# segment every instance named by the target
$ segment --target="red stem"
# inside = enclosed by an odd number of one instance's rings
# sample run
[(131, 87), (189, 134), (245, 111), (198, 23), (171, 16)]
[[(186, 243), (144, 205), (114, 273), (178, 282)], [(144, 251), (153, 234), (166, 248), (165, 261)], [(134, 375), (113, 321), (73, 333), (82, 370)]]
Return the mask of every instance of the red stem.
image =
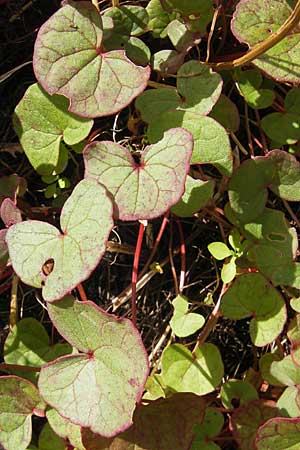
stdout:
[(135, 250), (133, 266), (132, 275), (132, 296), (131, 300), (132, 306), (132, 321), (135, 326), (136, 324), (137, 313), (136, 310), (136, 287), (138, 275), (138, 270), (140, 255), (145, 228), (144, 224), (140, 222), (138, 237)]
[(81, 300), (85, 302), (86, 301), (88, 301), (88, 299), (86, 295), (85, 291), (81, 283), (77, 285), (77, 287)]
[(176, 270), (174, 265), (173, 254), (172, 246), (173, 242), (173, 225), (171, 221), (170, 226), (170, 234), (168, 250), (169, 256), (170, 266), (172, 274), (174, 281), (175, 294), (177, 297), (179, 293), (178, 284)]
[(184, 237), (182, 227), (180, 220), (176, 217), (176, 223), (178, 227), (180, 240), (180, 244), (181, 264), (181, 268), (179, 284), (179, 293), (182, 293), (184, 286), (185, 282), (186, 266), (186, 253)]

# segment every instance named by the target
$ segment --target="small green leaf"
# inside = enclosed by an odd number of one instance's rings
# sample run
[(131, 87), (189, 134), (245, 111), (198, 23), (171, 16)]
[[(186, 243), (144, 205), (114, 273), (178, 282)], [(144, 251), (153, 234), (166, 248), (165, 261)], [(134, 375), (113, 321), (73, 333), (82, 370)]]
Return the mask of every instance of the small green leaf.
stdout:
[[(184, 59), (184, 55), (174, 50), (162, 50), (157, 52), (152, 55), (151, 61), (151, 65), (154, 71), (162, 72), (164, 74), (175, 74), (183, 63)], [(177, 93), (173, 90), (174, 94)], [(157, 111), (155, 112), (153, 111), (154, 115)]]
[[(84, 180), (78, 183), (62, 209), (60, 222), (62, 233), (51, 224), (34, 220), (19, 223), (9, 228), (6, 236), (10, 257), (15, 271), (24, 282), (32, 286), (43, 288), (43, 296), (46, 301), (52, 301), (60, 298), (71, 290), (79, 283), (89, 277), (91, 271), (95, 268), (106, 248), (107, 239), (113, 225), (112, 216), (112, 204), (107, 195), (105, 188), (93, 180)], [(49, 273), (45, 265), (50, 263), (52, 269)]]
[(245, 404), (252, 400), (258, 399), (258, 394), (256, 390), (253, 385), (246, 381), (232, 379), (229, 380), (222, 386), (220, 395), (223, 406), (228, 409), (235, 408), (231, 401), (234, 399), (239, 399), (241, 404)]
[(147, 31), (148, 21), (149, 20), (147, 10), (141, 6), (135, 5), (123, 5), (116, 7), (112, 7), (106, 10), (103, 17), (110, 17), (113, 21), (113, 32), (123, 35), (134, 36), (138, 36), (142, 34)]
[(218, 122), (225, 128), (230, 131), (236, 132), (239, 128), (240, 124), (240, 119), (239, 112), (235, 104), (229, 98), (222, 94), (221, 95), (216, 103), (213, 107), (209, 115)]
[(293, 309), (295, 311), (299, 313), (300, 313), (300, 297), (293, 297), (290, 301), (290, 305)]
[(190, 50), (194, 45), (199, 44), (201, 40), (199, 33), (192, 33), (185, 24), (176, 19), (168, 23), (167, 30), (168, 36), (176, 50), (184, 54)]
[(261, 89), (261, 85), (263, 80), (260, 72), (253, 70), (248, 70), (244, 71), (235, 71), (235, 77), (237, 80), (238, 87), (241, 93), (244, 97), (249, 106), (255, 109), (262, 109), (271, 106), (275, 98), (275, 92), (268, 89)]
[(68, 342), (81, 352), (76, 355), (64, 356), (42, 367), (38, 383), (41, 394), (48, 404), (57, 410), (63, 417), (83, 427), (89, 427), (93, 431), (107, 437), (111, 437), (128, 428), (132, 423), (133, 412), (142, 395), (148, 374), (148, 359), (140, 337), (132, 322), (126, 319), (118, 319), (106, 313), (95, 304), (89, 301), (83, 302), (75, 301), (73, 297), (68, 296), (61, 300), (48, 305), (48, 311), (51, 319), (57, 329), (65, 338)]
[(105, 186), (114, 199), (115, 205), (115, 216), (122, 220), (135, 220), (148, 219), (160, 216), (176, 203), (182, 197), (193, 146), (192, 134), (182, 128), (168, 130), (161, 141), (153, 145), (146, 147), (138, 164), (127, 149), (113, 142), (108, 141), (94, 142), (88, 145), (84, 151), (85, 173), (85, 178), (94, 178)]
[(172, 302), (174, 308), (174, 312), (173, 316), (170, 321), (170, 325), (175, 335), (179, 337), (185, 337), (190, 335), (194, 333), (198, 330), (204, 325), (205, 321), (204, 317), (202, 315), (188, 312), (188, 300), (186, 297), (178, 295)]
[(146, 382), (145, 387), (146, 392), (143, 396), (143, 399), (148, 400), (155, 400), (160, 398), (164, 398), (166, 397), (165, 393), (164, 388), (162, 385), (161, 375), (157, 374), (154, 374), (149, 376)]
[(277, 112), (266, 115), (262, 120), (262, 126), (266, 134), (273, 140), (281, 144), (293, 144), (297, 142), (300, 138), (300, 115), (292, 113), (280, 113)]
[(280, 412), (280, 416), (291, 417), (300, 417), (300, 399), (299, 386), (288, 386), (284, 391), (279, 398), (277, 402), (277, 406)]
[[(68, 441), (78, 450), (85, 450), (82, 443), (81, 434), (81, 427), (78, 425), (76, 425), (64, 418), (54, 409), (50, 409), (46, 411), (46, 416), (48, 420), (49, 424), (54, 432), (63, 439)], [(53, 446), (52, 450), (55, 449), (57, 448)]]
[(300, 374), (299, 367), (294, 362), (290, 354), (281, 360), (272, 362), (270, 368), (270, 372), (271, 376), (278, 380), (282, 384), (288, 386), (300, 385)]
[(232, 256), (232, 251), (228, 248), (226, 244), (222, 242), (214, 242), (208, 245), (208, 247), (209, 252), (210, 252), (214, 258), (218, 260), (222, 260), (230, 256)]
[(198, 179), (194, 179), (188, 175), (186, 179), (185, 187), (185, 191), (178, 203), (171, 208), (172, 213), (173, 213), (180, 217), (189, 217), (200, 210), (201, 208), (205, 207), (212, 197), (214, 189), (215, 184), (214, 180), (203, 181)]
[(34, 385), (28, 381), (14, 376), (2, 376), (0, 379), (0, 442), (6, 450), (25, 450), (30, 443), (32, 430), (31, 419), (32, 414), (44, 415), (40, 397), (38, 391)]
[(169, 22), (174, 18), (176, 14), (172, 13), (167, 13), (163, 8), (160, 0), (150, 0), (146, 8), (149, 18), (148, 28), (152, 33), (155, 38), (163, 38), (167, 36), (167, 32), (166, 28)]
[(223, 427), (224, 423), (224, 419), (222, 414), (216, 409), (211, 407), (207, 407), (205, 412), (205, 416), (203, 422), (199, 425), (195, 425), (194, 429), (196, 433), (196, 436), (192, 444), (191, 450), (197, 450), (201, 448), (201, 450), (217, 450), (221, 448), (213, 442), (213, 438), (219, 434)]
[(58, 95), (50, 96), (36, 83), (29, 87), (24, 96), (16, 108), (14, 118), (14, 126), (27, 157), (35, 170), (42, 175), (50, 175), (58, 169), (60, 153), (62, 152), (61, 145), (62, 140), (69, 145), (77, 144), (87, 137), (93, 125), (93, 120), (89, 120), (78, 117), (68, 111), (68, 102), (66, 98)]
[(290, 348), (291, 356), (295, 364), (297, 364), (300, 368), (300, 314), (296, 314), (296, 315), (291, 321), (289, 324), (288, 328), (287, 333), (288, 338), (291, 344), (291, 350)]
[(300, 418), (288, 418), (276, 417), (269, 420), (260, 427), (257, 432), (257, 436), (255, 442), (257, 450), (265, 450), (269, 449), (276, 450), (299, 450), (300, 434)]
[(222, 299), (221, 309), (225, 317), (236, 320), (254, 316), (250, 323), (250, 335), (253, 343), (257, 346), (264, 346), (272, 342), (281, 333), (286, 321), (286, 307), (283, 299), (277, 290), (259, 273), (248, 273), (238, 277), (224, 295)]
[(132, 100), (144, 90), (150, 75), (150, 69), (137, 66), (126, 57), (123, 50), (103, 51), (103, 28), (101, 16), (91, 2), (77, 2), (71, 1), (64, 5), (45, 22), (39, 30), (34, 50), (33, 63), (36, 77), (45, 90), (51, 95), (56, 94), (65, 95), (70, 101), (69, 110), (84, 117), (97, 117), (110, 115), (119, 111), (129, 104)]
[(67, 450), (67, 442), (62, 439), (61, 437), (57, 436), (48, 423), (46, 423), (43, 427), (39, 436), (38, 444), (39, 448), (39, 450)]
[[(23, 365), (40, 368), (45, 362), (49, 362), (58, 357), (67, 354), (72, 353), (72, 347), (68, 344), (60, 344), (60, 343), (50, 346), (48, 334), (42, 324), (33, 318), (25, 318), (17, 322), (17, 323), (11, 330), (5, 342), (4, 349), (4, 361), (9, 364)], [(25, 370), (24, 371), (20, 370), (16, 374), (28, 379), (31, 381), (36, 381), (36, 373), (32, 373)]]
[(162, 379), (167, 388), (174, 392), (192, 392), (199, 395), (204, 395), (215, 390), (222, 378), (224, 373), (224, 369), (220, 353), (216, 346), (205, 343), (198, 348), (193, 356), (189, 349), (180, 344), (174, 344), (167, 347), (164, 351), (162, 357)]
[(283, 358), (277, 353), (266, 353), (260, 358), (259, 362), (259, 366), (263, 379), (265, 380), (272, 385), (277, 386), (284, 386), (284, 384), (280, 382), (277, 378), (270, 373), (270, 369), (273, 362), (275, 361), (279, 361)]
[(236, 258), (234, 257), (232, 257), (229, 261), (224, 263), (221, 272), (221, 277), (222, 281), (226, 284), (230, 283), (235, 277), (236, 275), (236, 262), (235, 264)]

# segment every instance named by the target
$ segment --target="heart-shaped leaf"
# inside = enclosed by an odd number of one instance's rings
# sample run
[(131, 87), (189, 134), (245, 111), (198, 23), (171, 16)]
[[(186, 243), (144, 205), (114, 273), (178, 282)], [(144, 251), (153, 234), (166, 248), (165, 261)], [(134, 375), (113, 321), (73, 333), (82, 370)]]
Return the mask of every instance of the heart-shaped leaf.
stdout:
[(205, 207), (212, 197), (214, 189), (215, 184), (214, 180), (203, 181), (198, 179), (194, 179), (188, 175), (186, 179), (185, 187), (185, 191), (178, 203), (174, 205), (171, 209), (172, 213), (173, 213), (180, 217), (189, 217), (191, 216), (202, 208)]
[(30, 443), (32, 430), (31, 421), (32, 413), (43, 417), (45, 404), (43, 405), (37, 389), (33, 384), (26, 380), (13, 376), (4, 376), (0, 378), (0, 442), (6, 450), (25, 450)]
[(236, 409), (231, 417), (230, 427), (237, 442), (238, 442), (240, 450), (253, 450), (257, 429), (261, 425), (271, 418), (278, 415), (278, 411), (275, 402), (271, 401), (258, 400), (254, 400), (244, 405), (243, 405)]
[(229, 380), (222, 386), (220, 395), (222, 403), (224, 407), (230, 409), (234, 407), (232, 403), (232, 399), (239, 399), (241, 404), (245, 404), (252, 400), (258, 399), (258, 394), (256, 390), (252, 384), (245, 380), (240, 380), (232, 379)]
[(48, 311), (51, 319), (58, 330), (70, 344), (77, 348), (81, 353), (76, 355), (64, 356), (44, 366), (41, 370), (39, 380), (39, 389), (44, 399), (64, 417), (81, 426), (88, 427), (93, 431), (107, 437), (111, 437), (128, 428), (132, 423), (132, 418), (136, 403), (140, 401), (148, 374), (148, 362), (146, 353), (139, 334), (131, 322), (126, 319), (117, 319), (102, 310), (92, 302), (88, 301), (84, 302), (75, 301), (73, 297), (68, 296), (63, 299), (48, 305)]
[(62, 233), (56, 228), (48, 223), (32, 220), (16, 224), (9, 228), (6, 236), (10, 257), (15, 271), (25, 283), (39, 288), (43, 287), (43, 296), (46, 301), (51, 301), (61, 298), (79, 283), (89, 277), (90, 273), (96, 266), (105, 250), (108, 237), (113, 225), (112, 216), (112, 204), (106, 193), (106, 189), (94, 180), (82, 180), (75, 188), (63, 207), (60, 220)]
[(254, 316), (250, 323), (250, 335), (253, 343), (257, 346), (264, 346), (272, 342), (281, 333), (286, 321), (286, 307), (283, 299), (277, 290), (259, 273), (248, 273), (237, 278), (223, 296), (221, 308), (225, 317), (236, 320)]
[(103, 48), (103, 29), (101, 16), (91, 2), (77, 2), (71, 1), (61, 8), (40, 28), (35, 45), (33, 60), (35, 74), (39, 82), (49, 94), (62, 94), (70, 100), (70, 111), (85, 117), (99, 117), (116, 113), (126, 106), (145, 89), (150, 75), (150, 69), (137, 66), (126, 57), (123, 50), (107, 51)]
[(105, 186), (114, 199), (115, 203), (115, 216), (122, 220), (133, 220), (148, 219), (160, 216), (179, 200), (183, 193), (193, 146), (192, 135), (187, 131), (180, 128), (167, 131), (161, 141), (145, 149), (138, 165), (128, 150), (120, 145), (110, 141), (94, 142), (88, 145), (84, 151), (85, 169), (85, 177), (96, 179)]
[(268, 449), (277, 450), (299, 450), (300, 434), (300, 418), (290, 418), (276, 417), (270, 419), (259, 428), (255, 442), (257, 450), (264, 450)]
[(59, 164), (63, 150), (61, 146), (62, 139), (67, 145), (73, 145), (78, 143), (84, 139), (89, 133), (93, 125), (93, 121), (76, 116), (68, 111), (68, 101), (65, 97), (56, 95), (50, 96), (36, 83), (28, 88), (24, 96), (16, 108), (14, 118), (14, 127), (26, 154), (30, 162), (36, 171), (43, 175), (50, 175), (54, 172), (59, 172)]
[(199, 395), (204, 395), (215, 390), (221, 381), (224, 373), (224, 369), (220, 353), (216, 346), (205, 343), (199, 347), (193, 355), (188, 348), (180, 344), (174, 344), (167, 347), (164, 351), (162, 357), (162, 379), (167, 388), (174, 392), (192, 392)]
[(205, 321), (204, 317), (202, 315), (188, 312), (188, 300), (186, 297), (178, 295), (173, 301), (172, 304), (174, 308), (174, 313), (172, 318), (170, 321), (170, 325), (175, 335), (179, 337), (185, 337), (190, 335), (194, 333), (198, 330), (204, 325)]
[[(290, 16), (295, 3), (284, 0), (271, 0), (267, 2), (264, 0), (246, 0), (238, 2), (231, 24), (232, 31), (238, 40), (247, 43), (251, 48), (270, 36), (270, 34), (275, 33), (279, 28)], [(288, 35), (266, 52), (261, 55), (252, 62), (270, 76), (278, 80), (286, 82), (288, 81), (299, 83), (299, 61), (300, 39), (299, 31), (296, 26)]]
[(191, 442), (195, 435), (194, 426), (202, 422), (204, 414), (205, 408), (203, 400), (199, 397), (190, 393), (177, 393), (168, 398), (156, 400), (147, 405), (142, 405), (137, 408), (134, 415), (134, 424), (132, 428), (126, 432), (113, 439), (106, 439), (92, 433), (86, 429), (82, 430), (84, 444), (87, 449), (92, 450), (157, 450), (181, 450), (189, 448)]
[[(4, 349), (4, 359), (6, 363), (20, 365), (35, 367), (39, 368), (46, 362), (48, 362), (60, 356), (67, 354), (72, 353), (72, 347), (67, 343), (62, 344), (58, 343), (50, 347), (49, 337), (44, 327), (40, 322), (33, 318), (25, 318), (17, 322), (17, 323), (11, 330), (5, 342)], [(19, 370), (16, 374), (28, 379), (33, 382), (36, 381), (36, 373), (32, 373), (25, 370)]]

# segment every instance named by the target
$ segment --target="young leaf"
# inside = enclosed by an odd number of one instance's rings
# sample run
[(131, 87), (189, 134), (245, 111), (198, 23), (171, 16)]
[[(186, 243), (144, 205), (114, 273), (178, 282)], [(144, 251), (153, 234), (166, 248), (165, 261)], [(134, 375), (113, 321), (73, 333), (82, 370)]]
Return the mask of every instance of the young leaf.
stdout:
[(235, 408), (231, 401), (234, 399), (239, 399), (241, 405), (246, 403), (252, 400), (258, 399), (258, 394), (256, 390), (253, 385), (246, 381), (242, 380), (230, 379), (222, 386), (220, 395), (223, 406), (228, 409)]
[[(72, 347), (67, 343), (62, 344), (58, 343), (50, 347), (49, 337), (45, 329), (40, 322), (33, 318), (28, 317), (21, 320), (12, 328), (5, 342), (4, 349), (4, 359), (7, 364), (25, 365), (40, 368), (45, 362), (49, 362), (58, 357), (72, 352)], [(36, 377), (37, 373), (19, 370), (17, 374), (32, 381), (36, 381)]]
[(237, 270), (236, 269), (236, 259), (237, 258), (233, 257), (227, 262), (224, 262), (221, 272), (221, 278), (224, 283), (227, 284), (229, 283), (235, 278)]
[[(75, 188), (65, 203), (61, 213), (61, 225), (62, 233), (56, 228), (48, 223), (32, 220), (16, 224), (9, 228), (6, 236), (10, 257), (15, 271), (23, 282), (39, 288), (43, 287), (43, 296), (46, 301), (52, 301), (60, 298), (71, 290), (79, 283), (89, 277), (90, 273), (96, 266), (105, 250), (108, 237), (113, 225), (112, 216), (112, 204), (106, 193), (106, 189), (94, 180), (82, 180)], [(49, 271), (46, 265), (51, 266)]]
[[(267, 2), (264, 0), (245, 0), (239, 2), (230, 25), (233, 33), (240, 42), (246, 42), (251, 48), (269, 37), (271, 33), (275, 33), (290, 15), (294, 6), (295, 2), (287, 2), (284, 0), (271, 0)], [(284, 38), (265, 53), (256, 58), (252, 63), (269, 75), (277, 80), (299, 83), (299, 58), (300, 40), (298, 32), (291, 31), (289, 35)]]
[(136, 403), (140, 401), (148, 374), (148, 359), (139, 334), (128, 319), (117, 319), (113, 316), (108, 314), (92, 302), (88, 301), (84, 302), (75, 301), (73, 297), (68, 296), (63, 299), (48, 305), (48, 311), (51, 319), (58, 331), (72, 345), (81, 352), (76, 355), (64, 356), (44, 366), (41, 370), (38, 384), (42, 396), (48, 404), (54, 408), (64, 417), (74, 423), (89, 428), (93, 431), (107, 437), (113, 436), (128, 428), (132, 423), (132, 418)]
[(232, 256), (232, 251), (228, 248), (226, 244), (222, 242), (214, 242), (208, 245), (208, 247), (209, 252), (210, 252), (214, 258), (218, 260), (222, 260), (230, 256)]
[(150, 67), (143, 68), (135, 65), (126, 57), (123, 50), (106, 51), (103, 47), (103, 28), (101, 16), (91, 2), (77, 2), (71, 1), (59, 9), (40, 29), (36, 40), (33, 58), (34, 71), (39, 82), (50, 95), (55, 94), (65, 95), (70, 101), (69, 111), (73, 112), (84, 117), (99, 117), (116, 113), (126, 106), (145, 89), (150, 75)]
[(77, 144), (87, 137), (93, 125), (93, 120), (84, 119), (74, 115), (68, 111), (68, 100), (64, 97), (56, 95), (50, 96), (36, 83), (29, 87), (24, 96), (15, 109), (14, 122), (14, 127), (26, 154), (33, 167), (39, 174), (46, 175), (50, 175), (54, 172), (58, 172), (58, 165), (61, 154), (61, 144), (62, 140), (69, 145)]
[(120, 145), (110, 141), (94, 142), (88, 145), (84, 151), (85, 171), (85, 177), (95, 179), (105, 186), (114, 199), (115, 205), (115, 216), (122, 220), (135, 220), (148, 219), (160, 216), (179, 200), (183, 192), (193, 146), (192, 136), (189, 132), (180, 128), (168, 130), (161, 141), (145, 148), (139, 164), (137, 164), (128, 150)]
[(50, 426), (55, 433), (63, 439), (67, 440), (78, 450), (85, 450), (82, 443), (81, 432), (81, 427), (78, 425), (76, 425), (64, 418), (54, 409), (50, 409), (46, 411), (46, 416)]
[(230, 427), (237, 442), (238, 442), (240, 450), (254, 450), (254, 444), (258, 427), (271, 418), (279, 414), (274, 401), (254, 400), (244, 405), (243, 405), (236, 409), (231, 417)]
[(92, 433), (86, 429), (82, 429), (83, 439), (83, 443), (87, 449), (100, 450), (157, 450), (182, 450), (188, 448), (195, 435), (194, 426), (202, 422), (205, 409), (204, 401), (199, 397), (190, 393), (177, 393), (168, 398), (156, 400), (147, 405), (138, 406), (134, 414), (134, 424), (132, 428), (126, 432), (119, 435), (113, 439), (106, 439)]
[(222, 299), (221, 309), (225, 317), (236, 320), (254, 316), (250, 323), (250, 335), (253, 343), (257, 346), (264, 346), (272, 342), (281, 333), (286, 321), (286, 307), (283, 299), (277, 290), (259, 273), (248, 273), (238, 277), (224, 295)]
[(194, 179), (188, 175), (186, 179), (185, 187), (185, 191), (179, 202), (172, 206), (171, 211), (175, 214), (180, 217), (189, 217), (191, 216), (202, 208), (205, 207), (212, 197), (214, 189), (215, 184), (214, 180), (203, 181), (198, 179)]
[(211, 407), (207, 407), (205, 411), (205, 416), (201, 424), (195, 426), (196, 436), (193, 442), (190, 450), (197, 450), (201, 448), (201, 450), (217, 450), (221, 448), (213, 442), (213, 439), (219, 434), (223, 427), (224, 423), (224, 419), (222, 414), (216, 409)]
[(0, 442), (6, 450), (25, 450), (30, 443), (32, 430), (31, 419), (32, 414), (43, 416), (43, 409), (45, 405), (43, 405), (37, 389), (33, 384), (26, 380), (13, 376), (2, 376), (0, 379)]
[(215, 390), (221, 381), (224, 373), (224, 369), (220, 353), (216, 346), (209, 343), (205, 343), (198, 348), (193, 356), (189, 349), (180, 344), (174, 344), (167, 347), (164, 351), (162, 357), (162, 379), (167, 388), (174, 392), (192, 392), (199, 395), (204, 395)]
[(174, 312), (173, 316), (170, 321), (170, 325), (175, 335), (179, 337), (185, 337), (190, 335), (194, 333), (201, 328), (205, 324), (205, 319), (202, 315), (188, 312), (188, 299), (183, 296), (179, 295), (173, 300), (172, 304), (174, 308)]
[(257, 436), (255, 442), (257, 450), (264, 450), (268, 449), (277, 450), (299, 450), (300, 434), (300, 418), (290, 418), (276, 417), (272, 418), (265, 423), (258, 429)]

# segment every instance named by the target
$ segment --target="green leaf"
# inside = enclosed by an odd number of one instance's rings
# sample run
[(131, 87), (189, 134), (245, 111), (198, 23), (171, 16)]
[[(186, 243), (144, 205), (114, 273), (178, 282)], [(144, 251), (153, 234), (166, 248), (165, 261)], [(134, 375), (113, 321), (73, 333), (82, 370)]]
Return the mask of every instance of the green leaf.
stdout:
[(43, 427), (39, 436), (38, 444), (39, 446), (39, 450), (67, 450), (67, 443), (63, 439), (58, 436), (57, 436), (48, 423), (46, 423)]
[[(13, 364), (40, 368), (45, 362), (49, 362), (58, 357), (72, 352), (72, 347), (68, 344), (60, 344), (60, 343), (50, 346), (48, 334), (42, 324), (34, 318), (24, 318), (18, 322), (11, 330), (5, 342), (4, 349), (4, 359), (7, 364)], [(14, 373), (32, 381), (36, 381), (36, 373), (32, 373), (25, 370), (20, 370)]]
[(75, 301), (73, 297), (68, 296), (63, 299), (48, 305), (48, 311), (51, 319), (57, 329), (69, 343), (82, 352), (76, 355), (64, 356), (44, 366), (41, 370), (38, 384), (41, 394), (48, 404), (57, 410), (63, 417), (83, 427), (89, 427), (93, 431), (107, 437), (113, 436), (129, 427), (132, 423), (132, 418), (136, 403), (140, 401), (148, 374), (148, 359), (139, 334), (128, 319), (117, 319), (102, 310), (92, 302), (88, 301), (84, 302)]
[[(52, 301), (60, 298), (89, 276), (98, 263), (106, 248), (107, 239), (113, 225), (112, 216), (112, 205), (104, 187), (100, 185), (94, 180), (82, 180), (75, 188), (62, 209), (60, 222), (62, 233), (56, 228), (48, 223), (32, 220), (16, 224), (9, 228), (6, 237), (10, 256), (14, 270), (25, 283), (43, 289), (43, 296), (46, 301)], [(52, 264), (52, 270), (49, 274), (45, 267), (45, 263)]]
[(188, 29), (187, 25), (183, 23), (176, 19), (168, 23), (167, 30), (168, 36), (173, 45), (177, 51), (184, 54), (190, 50), (193, 46), (200, 43), (201, 39), (199, 33), (193, 33)]
[(205, 207), (212, 197), (215, 185), (214, 180), (203, 181), (198, 179), (194, 179), (188, 175), (186, 179), (185, 187), (185, 191), (178, 203), (171, 207), (171, 211), (175, 214), (180, 217), (189, 217), (200, 210), (201, 208)]
[[(279, 414), (274, 401), (253, 400), (241, 406), (233, 412), (231, 419), (231, 428), (235, 439), (239, 445), (239, 449), (244, 450), (253, 450), (257, 431), (260, 425), (264, 424), (269, 419)], [(266, 448), (262, 449), (266, 450)]]
[(13, 175), (2, 177), (0, 179), (0, 205), (7, 196), (15, 202), (18, 195), (19, 196), (23, 196), (26, 191), (27, 187), (27, 183), (25, 179), (26, 178), (20, 177), (16, 174), (11, 174)]
[(294, 228), (290, 228), (283, 213), (281, 211), (265, 208), (264, 212), (253, 222), (246, 224), (244, 227), (245, 236), (248, 240), (249, 245), (248, 257), (264, 275), (273, 281), (275, 285), (280, 284), (286, 284), (290, 285), (294, 284), (295, 280), (291, 272), (290, 267), (295, 259), (298, 246), (297, 234)]
[(262, 120), (262, 126), (264, 130), (268, 137), (280, 144), (293, 144), (297, 142), (300, 138), (300, 115), (295, 114), (291, 113), (280, 113), (276, 112), (266, 115)]
[(167, 347), (163, 352), (161, 364), (162, 364), (162, 379), (167, 388), (174, 392), (192, 392), (199, 395), (204, 395), (215, 390), (221, 381), (224, 373), (224, 369), (220, 353), (215, 345), (205, 343), (198, 348), (193, 356), (189, 349), (180, 344), (174, 344)]
[(163, 38), (167, 36), (167, 32), (166, 28), (168, 24), (176, 14), (172, 13), (170, 14), (166, 12), (163, 8), (160, 0), (150, 0), (146, 8), (149, 18), (148, 28), (152, 33), (155, 38)]
[(289, 386), (300, 385), (300, 373), (299, 368), (294, 362), (290, 354), (281, 360), (272, 362), (270, 368), (270, 372), (271, 376), (275, 378), (280, 383), (284, 385)]
[(220, 395), (223, 406), (228, 409), (235, 408), (231, 400), (236, 399), (240, 400), (241, 405), (246, 403), (252, 400), (258, 399), (258, 394), (256, 390), (253, 385), (246, 381), (242, 380), (230, 379), (222, 386)]
[(253, 343), (257, 346), (264, 346), (275, 340), (282, 330), (286, 321), (286, 309), (284, 301), (279, 293), (263, 276), (258, 273), (249, 273), (239, 276), (226, 292), (222, 299), (221, 310), (225, 317), (235, 320), (239, 320), (244, 318), (254, 316), (250, 323), (250, 335)]
[(291, 321), (289, 324), (288, 328), (287, 333), (288, 338), (291, 344), (291, 350), (290, 348), (291, 356), (295, 364), (297, 364), (300, 368), (300, 314), (296, 314), (296, 315)]
[(121, 35), (134, 36), (138, 36), (144, 33), (147, 29), (149, 17), (146, 9), (140, 6), (136, 5), (122, 5), (117, 7), (112, 7), (104, 12), (104, 17), (110, 17), (113, 21), (113, 32), (117, 33)]
[(283, 358), (277, 353), (265, 353), (259, 360), (259, 366), (261, 374), (264, 380), (265, 380), (270, 384), (276, 386), (284, 386), (284, 384), (280, 382), (277, 378), (270, 373), (270, 369), (273, 362), (275, 361), (279, 361)]
[(240, 70), (235, 72), (235, 76), (239, 90), (244, 97), (249, 106), (255, 109), (262, 109), (271, 106), (275, 98), (275, 93), (268, 89), (260, 89), (263, 79), (261, 73), (255, 70), (251, 70), (241, 71)]
[(84, 117), (99, 117), (113, 114), (121, 110), (145, 89), (150, 73), (149, 67), (144, 68), (134, 65), (125, 55), (124, 50), (117, 50), (105, 52), (103, 48), (103, 31), (102, 20), (96, 8), (89, 2), (70, 2), (59, 9), (40, 29), (36, 40), (33, 61), (35, 74), (39, 82), (49, 94), (62, 94), (70, 100), (69, 110)]
[(300, 418), (287, 418), (277, 417), (269, 420), (260, 427), (258, 431), (255, 443), (258, 450), (264, 450), (268, 449), (277, 450), (299, 450), (300, 432)]
[[(232, 32), (239, 41), (247, 43), (250, 48), (256, 45), (270, 36), (271, 33), (275, 33), (291, 14), (296, 1), (292, 0), (288, 2), (284, 0), (271, 0), (267, 2), (264, 0), (246, 0), (238, 3), (231, 24)], [(300, 44), (299, 33), (292, 30), (288, 35), (266, 52), (251, 62), (265, 73), (279, 81), (299, 83), (299, 56)]]
[[(54, 409), (50, 409), (46, 411), (46, 416), (50, 426), (55, 433), (63, 439), (68, 441), (78, 450), (85, 450), (82, 443), (81, 432), (81, 427), (78, 425), (76, 425), (64, 418)], [(51, 450), (56, 449), (54, 445)]]
[[(184, 54), (178, 52), (174, 50), (162, 50), (153, 54), (151, 60), (151, 66), (154, 71), (162, 72), (164, 74), (175, 74), (183, 63), (184, 59)], [(172, 90), (175, 94), (177, 93)], [(150, 91), (145, 91), (148, 92)]]
[(30, 443), (32, 430), (31, 419), (32, 414), (43, 416), (43, 408), (38, 391), (34, 385), (28, 381), (14, 376), (2, 376), (0, 379), (0, 442), (6, 450), (25, 450)]
[(226, 244), (222, 242), (214, 242), (208, 245), (208, 247), (209, 252), (210, 252), (214, 258), (218, 260), (222, 260), (230, 256), (232, 256), (232, 251), (228, 248)]
[(205, 411), (205, 416), (202, 423), (200, 425), (196, 425), (194, 428), (196, 435), (191, 447), (191, 450), (197, 450), (201, 448), (201, 450), (216, 450), (221, 448), (211, 440), (219, 434), (223, 427), (224, 423), (224, 419), (222, 414), (216, 409), (211, 407), (207, 407)]
[(82, 430), (83, 438), (83, 442), (87, 449), (100, 450), (148, 450), (152, 449), (167, 450), (181, 450), (189, 448), (191, 442), (195, 436), (194, 429), (194, 425), (201, 423), (203, 419), (205, 408), (203, 400), (199, 397), (190, 393), (177, 393), (168, 398), (154, 401), (147, 405), (138, 406), (134, 414), (134, 424), (132, 428), (126, 432), (119, 435), (113, 439), (106, 439), (98, 435), (92, 433), (86, 429)]
[(280, 412), (280, 416), (291, 417), (300, 417), (300, 403), (299, 386), (288, 386), (284, 391), (279, 398), (277, 402), (277, 406)]
[(225, 128), (230, 131), (236, 132), (239, 128), (240, 124), (240, 119), (239, 112), (235, 104), (229, 98), (222, 94), (221, 95), (216, 103), (213, 107), (209, 115), (218, 122)]
[(143, 396), (143, 399), (148, 400), (155, 400), (160, 398), (164, 398), (166, 397), (164, 389), (162, 385), (162, 383), (161, 376), (158, 374), (154, 374), (149, 376), (146, 382), (145, 387), (146, 392)]
[(235, 264), (236, 258), (234, 257), (232, 257), (229, 261), (224, 263), (221, 272), (221, 277), (222, 281), (226, 284), (230, 283), (235, 277), (236, 275), (236, 262)]
[(93, 125), (93, 120), (84, 119), (74, 115), (68, 111), (68, 100), (64, 97), (56, 95), (50, 96), (36, 83), (29, 87), (24, 96), (15, 109), (14, 122), (14, 127), (26, 154), (34, 169), (39, 173), (43, 175), (50, 175), (55, 172), (58, 173), (59, 158), (62, 150), (61, 145), (62, 140), (69, 145), (77, 144), (87, 137)]
[(300, 99), (300, 89), (298, 88), (291, 88), (288, 92), (285, 98), (284, 105), (285, 109), (289, 112), (291, 113), (300, 114), (300, 109), (299, 105)]
[(295, 311), (299, 313), (300, 313), (300, 297), (293, 297), (292, 299), (291, 297), (290, 304), (291, 308)]
[(188, 299), (183, 296), (179, 295), (173, 300), (172, 304), (174, 308), (173, 316), (170, 321), (170, 325), (174, 334), (179, 337), (185, 337), (193, 334), (203, 326), (205, 322), (205, 319), (202, 315), (188, 312)]
[(94, 178), (105, 186), (114, 199), (115, 205), (115, 216), (122, 220), (133, 220), (148, 219), (160, 216), (165, 212), (181, 198), (183, 192), (193, 146), (192, 135), (187, 131), (180, 128), (167, 131), (162, 140), (155, 144), (147, 147), (143, 152), (138, 165), (128, 150), (116, 143), (108, 141), (94, 142), (88, 145), (84, 151), (85, 169), (85, 177)]

